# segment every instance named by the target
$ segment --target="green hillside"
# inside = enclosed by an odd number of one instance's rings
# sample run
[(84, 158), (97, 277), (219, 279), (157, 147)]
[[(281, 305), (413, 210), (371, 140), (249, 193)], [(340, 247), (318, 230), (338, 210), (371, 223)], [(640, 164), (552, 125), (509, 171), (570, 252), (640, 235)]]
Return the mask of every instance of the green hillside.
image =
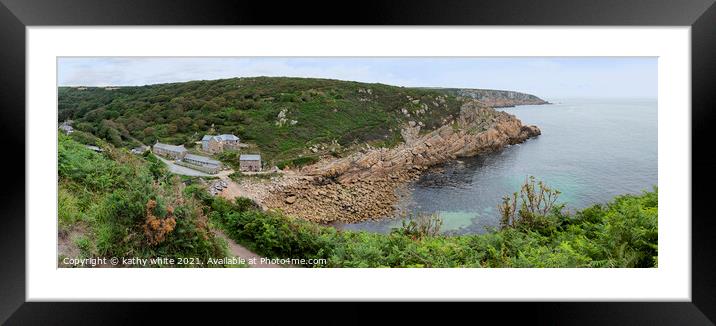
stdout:
[(157, 141), (190, 145), (209, 132), (237, 134), (245, 142), (254, 143), (266, 158), (275, 160), (292, 158), (313, 154), (308, 148), (314, 145), (339, 144), (341, 148), (368, 142), (375, 146), (392, 146), (400, 141), (400, 127), (408, 121), (423, 122), (425, 131), (441, 126), (445, 117), (459, 113), (460, 102), (457, 98), (442, 91), (323, 79), (255, 77), (152, 85), (137, 87), (121, 87), (117, 89), (59, 87), (59, 121), (73, 120), (75, 129), (91, 133), (117, 146), (134, 146), (140, 143), (151, 144)]

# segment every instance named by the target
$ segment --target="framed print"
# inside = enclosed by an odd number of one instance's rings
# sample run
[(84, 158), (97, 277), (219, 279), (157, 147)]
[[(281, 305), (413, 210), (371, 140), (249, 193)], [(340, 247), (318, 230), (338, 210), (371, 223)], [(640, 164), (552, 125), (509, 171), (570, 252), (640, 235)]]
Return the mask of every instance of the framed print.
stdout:
[[(131, 313), (132, 305), (77, 304), (83, 301), (469, 301), (485, 312), (523, 301), (518, 308), (550, 323), (711, 324), (716, 317), (713, 281), (713, 226), (706, 206), (712, 181), (706, 131), (712, 119), (716, 10), (711, 1), (674, 2), (628, 1), (618, 4), (552, 1), (540, 4), (423, 2), (422, 6), (372, 3), (336, 17), (289, 4), (270, 16), (262, 4), (204, 6), (190, 1), (168, 12), (160, 3), (20, 2), (2, 0), (3, 118), (9, 146), (24, 148), (24, 156), (8, 154), (8, 180), (3, 228), (2, 318), (11, 324), (97, 321)], [(112, 313), (105, 316), (84, 313), (99, 308)]]

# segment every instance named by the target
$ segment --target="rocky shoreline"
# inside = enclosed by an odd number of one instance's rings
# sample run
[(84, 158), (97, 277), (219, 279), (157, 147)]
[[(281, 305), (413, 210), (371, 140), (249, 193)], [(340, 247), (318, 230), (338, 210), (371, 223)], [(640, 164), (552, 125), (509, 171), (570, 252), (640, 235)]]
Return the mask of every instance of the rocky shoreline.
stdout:
[(443, 126), (432, 131), (421, 133), (421, 126), (410, 122), (402, 131), (404, 143), (394, 148), (369, 148), (344, 158), (319, 162), (300, 171), (302, 178), (279, 186), (274, 186), (262, 200), (263, 205), (271, 209), (278, 209), (289, 215), (321, 223), (342, 222), (350, 223), (392, 216), (397, 198), (395, 192), (396, 187), (416, 179), (424, 170), (460, 157), (466, 157), (501, 149), (509, 145), (520, 143), (542, 133), (538, 127), (524, 125), (513, 115), (486, 107), (478, 101), (469, 101), (464, 104), (458, 117), (448, 119)]
[(368, 220), (375, 220), (391, 216), (393, 212), (393, 206), (397, 200), (395, 189), (399, 184), (408, 182), (419, 176), (417, 170), (403, 174), (401, 179), (378, 179), (341, 183), (319, 177), (309, 180), (304, 180), (282, 187), (275, 192), (263, 199), (263, 204), (273, 209), (279, 209), (289, 215), (324, 224), (338, 221), (351, 223)]

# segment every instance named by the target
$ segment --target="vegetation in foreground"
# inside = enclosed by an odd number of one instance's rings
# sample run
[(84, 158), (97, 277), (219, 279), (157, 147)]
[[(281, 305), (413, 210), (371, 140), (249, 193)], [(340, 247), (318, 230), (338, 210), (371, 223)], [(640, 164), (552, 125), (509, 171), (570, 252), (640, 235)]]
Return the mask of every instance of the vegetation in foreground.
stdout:
[(638, 196), (628, 195), (618, 196), (605, 205), (595, 205), (571, 214), (563, 212), (563, 207), (550, 201), (537, 204), (537, 196), (548, 195), (554, 196), (557, 192), (530, 179), (515, 197), (515, 203), (506, 200), (501, 210), (510, 207), (516, 208), (503, 216), (503, 226), (494, 232), (478, 235), (447, 236), (439, 234), (440, 221), (433, 216), (416, 217), (389, 234), (343, 231), (288, 217), (278, 212), (260, 212), (250, 199), (239, 198), (233, 203), (220, 198), (212, 198), (197, 189), (190, 190), (194, 195), (202, 199), (210, 208), (209, 217), (222, 226), (230, 237), (268, 257), (285, 258), (327, 259), (327, 265), (309, 267), (641, 267), (657, 267), (658, 261), (657, 241), (658, 193), (656, 189)]
[[(61, 263), (63, 253), (75, 258), (105, 257), (148, 258), (160, 257), (173, 258), (198, 258), (205, 262), (209, 257), (218, 258), (226, 257), (226, 243), (210, 232), (207, 218), (202, 209), (202, 203), (182, 193), (182, 184), (179, 178), (168, 173), (163, 163), (150, 154), (145, 159), (129, 154), (126, 150), (103, 144), (104, 153), (97, 153), (67, 136), (60, 134), (58, 145), (58, 163), (59, 181), (58, 214)], [(209, 267), (192, 265), (179, 265), (174, 267)]]
[(60, 135), (58, 158), (59, 181), (58, 214), (61, 252), (77, 254), (76, 258), (91, 257), (135, 257), (139, 258), (168, 257), (172, 258), (197, 257), (202, 259), (227, 257), (226, 243), (213, 235), (208, 228), (213, 223), (222, 227), (231, 238), (269, 258), (324, 258), (328, 264), (314, 267), (657, 267), (657, 243), (658, 189), (638, 195), (623, 195), (604, 205), (595, 205), (572, 214), (564, 213), (563, 206), (555, 204), (558, 192), (530, 179), (517, 193), (505, 198), (500, 207), (502, 224), (500, 230), (480, 235), (447, 236), (439, 233), (441, 221), (434, 216), (419, 216), (406, 222), (389, 234), (344, 231), (289, 217), (277, 212), (262, 212), (250, 199), (238, 198), (233, 202), (209, 196), (202, 186), (192, 185), (183, 188), (180, 178), (169, 174), (162, 163), (150, 154), (142, 158), (103, 143), (104, 153), (96, 153), (66, 135)]

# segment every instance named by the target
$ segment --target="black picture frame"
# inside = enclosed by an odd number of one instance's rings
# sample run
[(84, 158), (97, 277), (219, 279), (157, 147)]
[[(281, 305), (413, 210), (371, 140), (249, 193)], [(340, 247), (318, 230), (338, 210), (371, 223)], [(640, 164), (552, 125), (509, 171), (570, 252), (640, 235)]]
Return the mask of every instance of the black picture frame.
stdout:
[(713, 198), (716, 179), (712, 171), (716, 164), (712, 157), (709, 130), (714, 121), (716, 97), (716, 7), (713, 0), (616, 0), (470, 1), (445, 0), (399, 1), (362, 1), (344, 8), (327, 1), (277, 3), (264, 1), (239, 2), (139, 0), (109, 1), (77, 0), (0, 0), (0, 95), (1, 135), (6, 148), (17, 149), (10, 154), (14, 159), (3, 162), (6, 168), (17, 172), (2, 176), (6, 183), (0, 190), (3, 203), (0, 209), (0, 321), (9, 324), (70, 324), (129, 323), (136, 311), (153, 312), (146, 304), (86, 303), (27, 303), (25, 297), (25, 209), (26, 197), (25, 176), (33, 172), (26, 169), (25, 148), (26, 123), (25, 118), (26, 26), (149, 25), (394, 25), (470, 25), (691, 26), (692, 100), (691, 116), (692, 210), (692, 301), (683, 302), (482, 303), (470, 308), (471, 313), (494, 312), (500, 309), (519, 310), (519, 314), (501, 314), (507, 321), (529, 316), (533, 323), (564, 324), (680, 324), (712, 324), (716, 319), (716, 275), (715, 251), (716, 227), (709, 201)]

